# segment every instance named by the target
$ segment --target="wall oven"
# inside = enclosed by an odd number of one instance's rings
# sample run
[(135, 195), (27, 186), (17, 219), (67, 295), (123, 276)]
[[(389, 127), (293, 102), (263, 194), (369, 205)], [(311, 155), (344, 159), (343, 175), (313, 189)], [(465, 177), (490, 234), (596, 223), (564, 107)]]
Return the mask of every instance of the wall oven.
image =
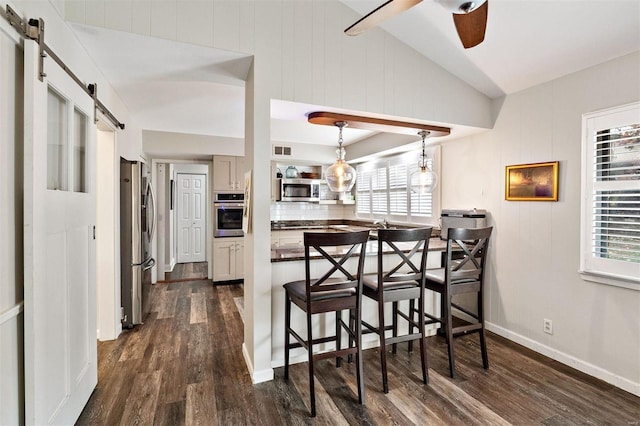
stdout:
[(244, 193), (220, 193), (216, 192), (214, 195), (214, 237), (235, 237), (244, 235), (242, 228), (243, 213), (244, 205)]

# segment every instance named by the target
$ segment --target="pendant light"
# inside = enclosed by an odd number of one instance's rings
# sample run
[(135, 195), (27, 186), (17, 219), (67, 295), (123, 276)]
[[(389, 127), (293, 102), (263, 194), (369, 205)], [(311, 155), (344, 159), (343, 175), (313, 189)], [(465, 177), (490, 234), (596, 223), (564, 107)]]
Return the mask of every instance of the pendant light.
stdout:
[(437, 174), (430, 169), (427, 164), (427, 158), (425, 152), (425, 139), (431, 132), (423, 130), (417, 133), (422, 137), (422, 149), (420, 162), (418, 164), (418, 170), (411, 174), (411, 191), (420, 194), (431, 193), (435, 188), (437, 184), (438, 178)]
[(332, 192), (349, 192), (353, 187), (356, 180), (356, 170), (345, 161), (346, 150), (342, 147), (343, 141), (342, 132), (344, 127), (345, 127), (349, 124), (345, 121), (338, 121), (334, 123), (339, 129), (339, 137), (338, 141), (339, 145), (336, 151), (337, 161), (326, 169), (324, 175), (324, 179)]

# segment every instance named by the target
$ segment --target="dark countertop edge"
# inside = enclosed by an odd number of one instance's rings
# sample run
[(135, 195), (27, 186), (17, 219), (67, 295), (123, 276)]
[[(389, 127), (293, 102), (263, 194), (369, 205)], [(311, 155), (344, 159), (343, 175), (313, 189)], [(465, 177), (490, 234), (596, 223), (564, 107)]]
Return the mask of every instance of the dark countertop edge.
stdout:
[[(372, 221), (353, 219), (329, 219), (325, 220), (295, 220), (271, 221), (271, 231), (284, 230), (300, 230), (327, 229), (332, 226), (341, 225), (353, 226), (370, 227), (374, 228), (375, 226)], [(394, 223), (390, 222), (389, 225), (394, 227), (405, 228), (416, 228), (428, 226), (424, 224)], [(433, 235), (438, 237), (440, 229), (437, 227), (433, 227)]]
[[(441, 240), (439, 237), (431, 237), (429, 244), (428, 252), (442, 252), (446, 250), (446, 241)], [(305, 261), (304, 253), (300, 256), (274, 257), (272, 252), (271, 263), (294, 261)], [(377, 255), (377, 250), (368, 250), (365, 256)], [(309, 259), (323, 259), (322, 255), (312, 255)], [(408, 252), (411, 250), (403, 250), (403, 252)], [(337, 255), (333, 257), (341, 257), (341, 255)], [(357, 256), (357, 254), (353, 254), (352, 256)]]

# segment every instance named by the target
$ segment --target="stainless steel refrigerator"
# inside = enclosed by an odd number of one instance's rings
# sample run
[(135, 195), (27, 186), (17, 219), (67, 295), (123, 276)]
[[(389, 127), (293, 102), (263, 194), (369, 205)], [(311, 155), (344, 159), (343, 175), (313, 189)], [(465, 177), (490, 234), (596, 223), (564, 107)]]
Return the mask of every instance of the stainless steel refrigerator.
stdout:
[(152, 189), (150, 172), (146, 164), (139, 162), (131, 162), (121, 158), (120, 167), (120, 217), (121, 239), (121, 291), (122, 323), (124, 328), (130, 328), (137, 324), (142, 324), (149, 311), (149, 296), (152, 283), (151, 276), (151, 269), (155, 264), (155, 260), (151, 255), (151, 243), (153, 239), (156, 225), (156, 211), (154, 194)]

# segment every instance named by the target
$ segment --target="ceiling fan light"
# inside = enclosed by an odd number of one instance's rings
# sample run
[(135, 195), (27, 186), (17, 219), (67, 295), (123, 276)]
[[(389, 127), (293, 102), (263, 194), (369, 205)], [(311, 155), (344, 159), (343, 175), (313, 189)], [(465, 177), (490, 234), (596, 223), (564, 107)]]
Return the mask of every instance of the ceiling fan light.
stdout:
[(465, 14), (470, 12), (476, 9), (486, 2), (488, 0), (472, 0), (474, 1), (466, 0), (438, 0), (445, 8), (455, 14)]

